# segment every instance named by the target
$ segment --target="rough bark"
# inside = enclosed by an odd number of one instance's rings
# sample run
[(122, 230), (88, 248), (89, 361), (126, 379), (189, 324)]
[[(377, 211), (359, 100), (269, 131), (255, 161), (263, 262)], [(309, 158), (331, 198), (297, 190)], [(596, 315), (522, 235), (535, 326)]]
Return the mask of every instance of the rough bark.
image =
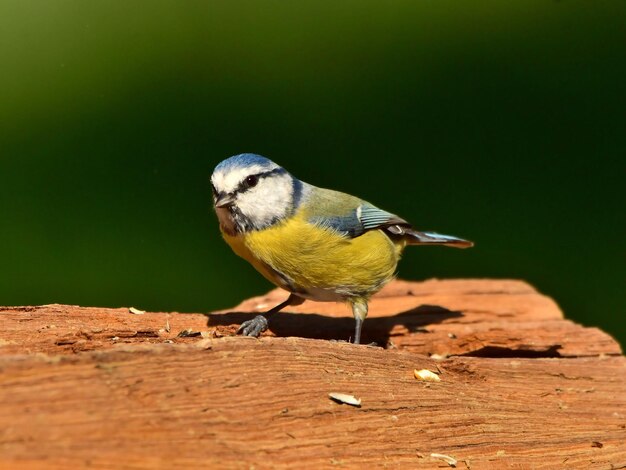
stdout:
[[(327, 339), (348, 339), (353, 326), (347, 306), (308, 302), (278, 315), (260, 340), (233, 336), (239, 323), (285, 299), (285, 293), (277, 290), (245, 302), (232, 310), (208, 314), (156, 313), (133, 314), (128, 308), (112, 309), (57, 305), (0, 308), (0, 468), (169, 468), (177, 465), (183, 468), (447, 468), (449, 464), (432, 453), (454, 456), (457, 468), (626, 468), (626, 362), (618, 344), (606, 333), (565, 320), (556, 303), (521, 281), (483, 280), (428, 281), (419, 283), (395, 281), (373, 299), (364, 329), (364, 341), (375, 341), (386, 348), (352, 345)], [(330, 392), (348, 393), (363, 400), (360, 408), (339, 404), (327, 398)], [(414, 369), (428, 369), (439, 374), (440, 382), (417, 381)]]

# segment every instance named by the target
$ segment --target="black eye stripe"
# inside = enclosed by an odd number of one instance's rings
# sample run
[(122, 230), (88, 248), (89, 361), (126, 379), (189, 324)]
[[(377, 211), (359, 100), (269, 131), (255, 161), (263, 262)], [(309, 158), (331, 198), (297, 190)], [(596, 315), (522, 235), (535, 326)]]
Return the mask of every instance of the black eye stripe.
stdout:
[[(282, 168), (275, 168), (275, 169), (253, 175), (249, 175), (246, 179), (243, 180), (233, 192), (233, 194), (240, 193), (245, 191), (251, 187), (256, 186), (261, 179), (274, 175), (278, 174), (282, 174), (287, 171)], [(247, 181), (250, 176), (256, 177), (256, 182), (253, 184)]]

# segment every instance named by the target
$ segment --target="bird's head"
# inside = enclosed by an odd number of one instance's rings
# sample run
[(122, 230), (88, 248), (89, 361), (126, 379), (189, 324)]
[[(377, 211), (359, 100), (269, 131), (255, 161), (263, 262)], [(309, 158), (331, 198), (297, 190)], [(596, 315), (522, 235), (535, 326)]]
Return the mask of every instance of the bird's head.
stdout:
[(214, 203), (221, 226), (226, 233), (233, 234), (263, 229), (280, 222), (294, 213), (302, 188), (302, 183), (277, 164), (262, 156), (247, 153), (234, 156), (220, 162), (216, 167), (211, 177)]

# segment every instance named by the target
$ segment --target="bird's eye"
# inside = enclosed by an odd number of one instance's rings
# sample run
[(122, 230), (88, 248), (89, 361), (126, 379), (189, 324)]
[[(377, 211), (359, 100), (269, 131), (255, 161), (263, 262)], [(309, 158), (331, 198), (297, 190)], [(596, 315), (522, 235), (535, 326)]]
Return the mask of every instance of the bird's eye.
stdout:
[(211, 187), (214, 198), (215, 197), (217, 196), (218, 192), (213, 184), (211, 184)]
[(257, 185), (258, 181), (258, 177), (255, 175), (251, 175), (247, 177), (245, 181), (247, 187), (253, 187)]

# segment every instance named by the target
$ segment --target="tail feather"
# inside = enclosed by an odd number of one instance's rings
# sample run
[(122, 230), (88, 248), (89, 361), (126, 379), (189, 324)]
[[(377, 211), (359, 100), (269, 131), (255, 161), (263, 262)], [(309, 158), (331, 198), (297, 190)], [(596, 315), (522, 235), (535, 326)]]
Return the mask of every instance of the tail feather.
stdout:
[(393, 236), (400, 237), (410, 245), (439, 245), (460, 248), (468, 248), (474, 246), (473, 242), (456, 237), (430, 232), (420, 232), (408, 226), (400, 225), (391, 225), (386, 227), (386, 231)]
[(390, 225), (384, 229), (390, 236), (400, 238), (405, 241), (409, 245), (434, 245), (451, 246), (455, 248), (467, 248), (474, 246), (474, 242), (460, 238), (433, 232), (420, 232), (408, 225)]
[(445, 235), (432, 232), (422, 232), (411, 229), (405, 232), (405, 239), (409, 245), (437, 245), (448, 246), (458, 248), (468, 248), (474, 246), (473, 242), (453, 236)]

